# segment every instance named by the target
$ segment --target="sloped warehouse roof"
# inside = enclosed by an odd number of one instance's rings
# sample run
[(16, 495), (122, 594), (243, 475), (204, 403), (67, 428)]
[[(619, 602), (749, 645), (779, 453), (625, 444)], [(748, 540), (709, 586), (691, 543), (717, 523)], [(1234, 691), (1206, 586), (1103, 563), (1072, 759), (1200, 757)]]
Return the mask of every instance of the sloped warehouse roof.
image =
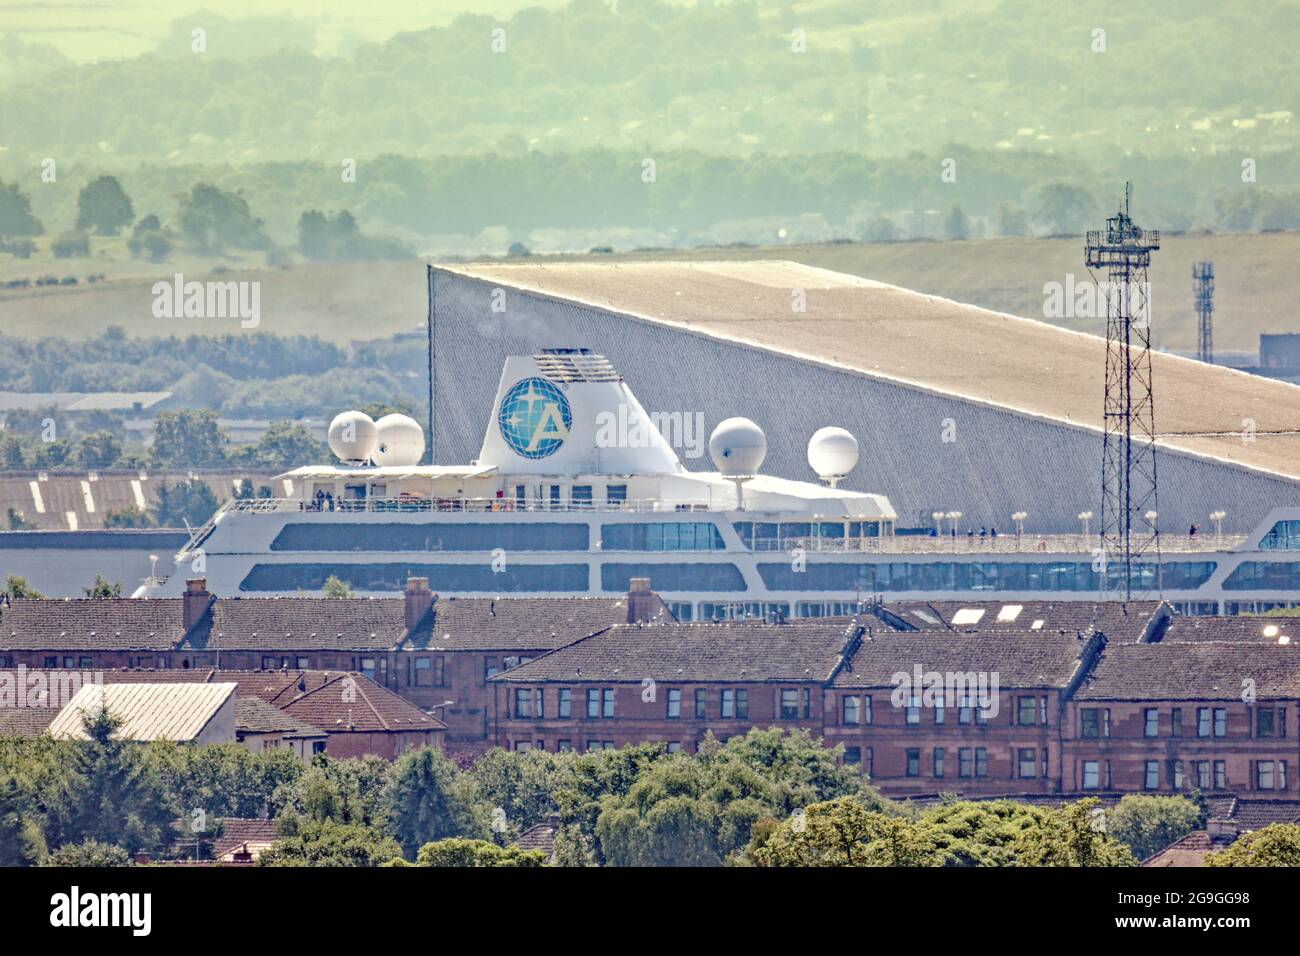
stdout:
[[(903, 525), (934, 508), (961, 509), (969, 522), (1007, 525), (1010, 510), (1030, 510), (1029, 527), (1070, 527), (1076, 513), (1099, 503), (1100, 439), (1105, 343), (1101, 338), (872, 281), (784, 261), (718, 262), (490, 263), (434, 267), (436, 461), (474, 456), (503, 356), (544, 347), (587, 346), (608, 355), (650, 411), (703, 412), (711, 425), (734, 413), (752, 417), (769, 432), (769, 473), (809, 479), (803, 448), (814, 429), (830, 423), (849, 427), (863, 443), (863, 462), (846, 485), (891, 496)], [(1300, 387), (1166, 354), (1154, 355), (1156, 426), (1167, 454), (1160, 457), (1162, 526), (1205, 521), (1209, 510), (1226, 508), (1232, 528), (1257, 521), (1266, 508), (1294, 501), (1300, 478)], [(495, 288), (508, 289), (503, 308), (492, 308)]]

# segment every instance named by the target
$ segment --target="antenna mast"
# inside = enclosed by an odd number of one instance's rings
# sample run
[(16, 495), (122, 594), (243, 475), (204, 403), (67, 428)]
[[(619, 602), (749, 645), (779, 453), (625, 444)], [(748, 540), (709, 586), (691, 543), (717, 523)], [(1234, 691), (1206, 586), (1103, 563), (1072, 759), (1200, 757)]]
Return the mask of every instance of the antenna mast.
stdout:
[(1123, 208), (1107, 221), (1105, 230), (1087, 231), (1085, 257), (1088, 268), (1107, 269), (1107, 318), (1100, 552), (1097, 556), (1101, 596), (1127, 601), (1160, 586), (1160, 557), (1157, 524), (1157, 492), (1154, 411), (1150, 341), (1150, 290), (1148, 276), (1151, 252), (1159, 248), (1159, 232), (1137, 228), (1130, 216), (1131, 184), (1126, 183)]
[(1212, 329), (1214, 278), (1213, 263), (1209, 261), (1193, 262), (1192, 272), (1195, 307), (1199, 319), (1197, 357), (1199, 361), (1213, 364), (1213, 338)]

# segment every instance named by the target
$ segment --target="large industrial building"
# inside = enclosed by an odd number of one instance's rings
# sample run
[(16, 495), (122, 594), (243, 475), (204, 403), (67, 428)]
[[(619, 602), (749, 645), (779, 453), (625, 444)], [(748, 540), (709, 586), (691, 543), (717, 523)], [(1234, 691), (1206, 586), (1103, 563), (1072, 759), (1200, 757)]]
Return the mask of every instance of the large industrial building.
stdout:
[[(898, 530), (932, 527), (934, 512), (960, 512), (960, 528), (1012, 530), (1011, 514), (1023, 511), (1026, 534), (1078, 530), (1080, 513), (1100, 511), (1104, 341), (1100, 338), (872, 281), (784, 261), (716, 262), (482, 263), (432, 266), (429, 273), (434, 375), (433, 463), (453, 465), (475, 457), (505, 357), (555, 347), (585, 347), (609, 356), (653, 416), (684, 425), (682, 433), (670, 436), (690, 467), (710, 467), (690, 460), (719, 420), (738, 414), (754, 419), (768, 434), (767, 474), (807, 480), (806, 441), (820, 426), (841, 425), (860, 439), (862, 458), (843, 486), (887, 495), (898, 512)], [(1300, 387), (1168, 354), (1154, 355), (1155, 417), (1159, 440), (1159, 524), (1163, 532), (1185, 535), (1193, 524), (1208, 531), (1210, 513), (1224, 511), (1223, 531), (1247, 532), (1276, 508), (1300, 504)]]

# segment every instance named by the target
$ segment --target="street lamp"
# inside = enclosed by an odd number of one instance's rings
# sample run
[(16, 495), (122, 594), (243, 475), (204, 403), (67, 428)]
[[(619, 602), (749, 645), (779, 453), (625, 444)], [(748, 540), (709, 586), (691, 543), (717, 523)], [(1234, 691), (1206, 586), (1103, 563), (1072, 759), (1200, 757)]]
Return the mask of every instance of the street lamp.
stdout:
[(1154, 510), (1145, 511), (1144, 517), (1154, 532), (1158, 533), (1156, 526), (1156, 521), (1159, 514)]
[(1023, 536), (1023, 526), (1024, 522), (1028, 516), (1026, 511), (1018, 511), (1011, 515), (1012, 520), (1015, 522), (1017, 530), (1016, 532), (1018, 537)]
[(933, 511), (931, 517), (935, 524), (936, 534), (937, 538), (942, 536), (942, 522), (944, 518), (944, 512), (940, 511)]
[(957, 522), (962, 518), (962, 512), (953, 510), (955, 511), (948, 511), (945, 516), (951, 522), (951, 533), (955, 543), (957, 529)]
[(1082, 524), (1082, 530), (1085, 546), (1089, 535), (1089, 523), (1095, 514), (1089, 510), (1079, 513), (1077, 517)]
[(1210, 520), (1215, 523), (1216, 533), (1216, 544), (1221, 544), (1222, 536), (1222, 521), (1226, 516), (1226, 512), (1222, 510), (1217, 510), (1209, 514)]

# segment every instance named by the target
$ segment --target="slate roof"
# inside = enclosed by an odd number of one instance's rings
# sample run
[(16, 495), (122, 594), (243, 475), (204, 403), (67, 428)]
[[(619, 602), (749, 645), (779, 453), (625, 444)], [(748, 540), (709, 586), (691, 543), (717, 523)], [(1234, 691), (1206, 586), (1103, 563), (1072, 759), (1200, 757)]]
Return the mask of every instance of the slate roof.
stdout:
[(216, 600), (182, 643), (182, 648), (200, 650), (391, 650), (398, 646), (405, 632), (404, 602), (400, 600), (357, 598), (223, 598)]
[(256, 696), (247, 695), (236, 697), (236, 733), (255, 734), (280, 734), (291, 737), (326, 737), (325, 732), (264, 701)]
[(224, 818), (222, 822), (222, 833), (213, 841), (213, 855), (215, 859), (220, 859), (246, 845), (255, 859), (261, 848), (268, 846), (279, 838), (276, 821), (244, 818)]
[(267, 702), (302, 720), (331, 734), (349, 732), (436, 731), (446, 729), (444, 723), (393, 692), (356, 673), (311, 671), (295, 673), (296, 679), (258, 694)]
[(961, 633), (930, 631), (921, 633), (873, 633), (873, 639), (862, 641), (845, 666), (837, 672), (830, 686), (841, 688), (872, 688), (897, 686), (893, 676), (903, 671), (910, 676), (918, 665), (924, 671), (996, 674), (1001, 688), (1064, 688), (1074, 675), (1087, 642), (1071, 634), (1042, 633), (1036, 634)]
[(405, 647), (411, 649), (450, 650), (549, 650), (566, 645), (612, 625), (625, 623), (627, 619), (627, 599), (613, 598), (540, 599), (517, 598), (505, 599), (439, 598), (424, 621), (414, 629)]
[(941, 601), (929, 602), (887, 601), (882, 606), (882, 619), (888, 624), (892, 618), (905, 622), (907, 627), (924, 631), (1002, 632), (1022, 632), (1067, 634), (1103, 632), (1110, 641), (1131, 642), (1142, 640), (1156, 620), (1169, 614), (1168, 606), (1158, 601), (1128, 602), (1048, 601)]
[(181, 598), (144, 599), (120, 598), (51, 600), (12, 599), (8, 607), (0, 607), (0, 650), (79, 650), (84, 649), (171, 650), (183, 635)]
[(552, 819), (530, 827), (522, 832), (514, 842), (515, 846), (524, 851), (531, 851), (535, 850), (543, 852), (548, 862), (553, 858), (555, 850), (555, 838), (558, 828), (558, 823)]
[(1161, 643), (1175, 643), (1239, 641), (1246, 642), (1277, 643), (1280, 636), (1289, 636), (1293, 642), (1300, 644), (1300, 618), (1249, 615), (1237, 616), (1174, 616), (1161, 639)]
[(0, 737), (9, 736), (36, 737), (48, 731), (50, 724), (60, 711), (60, 707), (6, 707), (0, 709)]
[(1198, 867), (1204, 865), (1206, 856), (1210, 851), (1223, 848), (1214, 846), (1207, 830), (1196, 830), (1175, 841), (1142, 862), (1142, 867)]
[(1300, 819), (1300, 800), (1290, 799), (1269, 799), (1235, 798), (1226, 817), (1236, 823), (1245, 831), (1255, 830), (1274, 823), (1293, 823)]
[(638, 682), (648, 678), (658, 682), (687, 681), (694, 683), (721, 682), (825, 681), (838, 661), (848, 632), (844, 627), (798, 623), (779, 625), (748, 623), (617, 625), (497, 675), (492, 680), (511, 682), (581, 681)]
[(1259, 698), (1295, 698), (1300, 696), (1300, 645), (1230, 642), (1108, 645), (1090, 676), (1074, 696), (1080, 700), (1240, 700), (1249, 680)]

